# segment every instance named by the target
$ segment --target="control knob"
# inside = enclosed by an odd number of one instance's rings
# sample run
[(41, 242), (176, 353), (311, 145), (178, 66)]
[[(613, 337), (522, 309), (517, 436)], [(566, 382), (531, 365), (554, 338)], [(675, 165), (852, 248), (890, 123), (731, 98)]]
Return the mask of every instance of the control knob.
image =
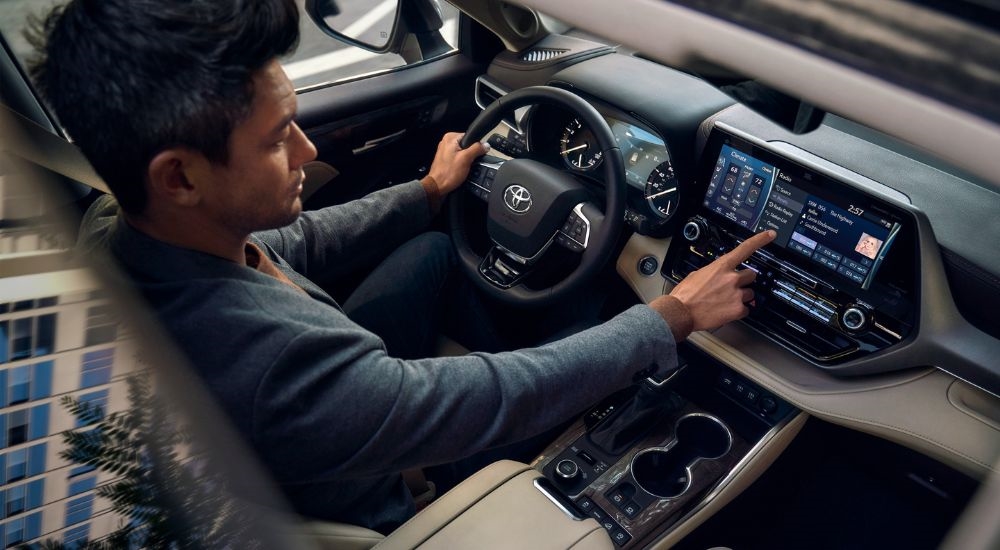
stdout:
[(703, 219), (696, 217), (690, 219), (684, 226), (682, 230), (682, 234), (685, 239), (692, 242), (698, 241), (707, 231), (707, 227)]
[(864, 328), (868, 321), (868, 315), (865, 309), (857, 305), (853, 305), (844, 310), (841, 316), (841, 323), (847, 330), (856, 331)]
[(580, 473), (579, 467), (575, 461), (568, 459), (564, 459), (557, 463), (555, 470), (556, 475), (562, 480), (567, 481), (573, 481)]

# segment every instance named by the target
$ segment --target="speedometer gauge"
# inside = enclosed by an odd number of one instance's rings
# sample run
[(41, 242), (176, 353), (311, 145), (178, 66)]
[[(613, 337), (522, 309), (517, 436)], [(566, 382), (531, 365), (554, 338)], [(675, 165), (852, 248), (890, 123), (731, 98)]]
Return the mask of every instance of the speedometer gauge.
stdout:
[(603, 154), (598, 145), (595, 136), (592, 131), (581, 123), (579, 119), (575, 118), (564, 128), (560, 141), (560, 155), (568, 166), (576, 170), (586, 171), (594, 168), (600, 164)]
[(648, 177), (644, 193), (645, 198), (651, 209), (656, 215), (665, 220), (670, 218), (676, 211), (679, 203), (679, 187), (671, 163), (667, 161), (660, 164), (653, 169)]

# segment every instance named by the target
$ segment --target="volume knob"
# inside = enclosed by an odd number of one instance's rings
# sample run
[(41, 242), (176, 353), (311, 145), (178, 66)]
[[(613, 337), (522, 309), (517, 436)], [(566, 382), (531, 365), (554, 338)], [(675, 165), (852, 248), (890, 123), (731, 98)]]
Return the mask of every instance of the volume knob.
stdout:
[(868, 320), (868, 317), (864, 309), (857, 306), (851, 306), (845, 310), (841, 316), (841, 323), (847, 330), (856, 331), (862, 329), (866, 324)]
[(705, 222), (697, 218), (693, 218), (684, 225), (682, 230), (682, 234), (685, 239), (692, 242), (698, 241), (706, 232)]

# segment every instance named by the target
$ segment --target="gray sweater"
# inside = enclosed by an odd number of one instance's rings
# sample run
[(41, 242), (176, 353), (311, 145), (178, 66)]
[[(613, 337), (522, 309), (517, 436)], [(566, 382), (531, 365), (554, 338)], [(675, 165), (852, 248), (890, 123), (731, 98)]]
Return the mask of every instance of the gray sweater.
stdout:
[(388, 355), (379, 337), (351, 321), (332, 298), (309, 280), (333, 278), (360, 263), (386, 254), (425, 228), (431, 217), (425, 194), (418, 181), (374, 193), (357, 201), (304, 214), (285, 228), (257, 233), (250, 237), (288, 277), (307, 291), (308, 296), (270, 276), (218, 257), (169, 245), (135, 230), (119, 216), (113, 198), (101, 198), (87, 213), (80, 233), (86, 246), (107, 246), (140, 290), (241, 433), (257, 452), (298, 511), (308, 516), (350, 522), (387, 532), (413, 514), (412, 500), (398, 473), (405, 469), (452, 461), (485, 449), (522, 440), (556, 426), (604, 396), (629, 384), (637, 373), (654, 365), (665, 367), (676, 364), (675, 344), (665, 320), (645, 305), (636, 306), (597, 327), (544, 346), (511, 352), (404, 361)]

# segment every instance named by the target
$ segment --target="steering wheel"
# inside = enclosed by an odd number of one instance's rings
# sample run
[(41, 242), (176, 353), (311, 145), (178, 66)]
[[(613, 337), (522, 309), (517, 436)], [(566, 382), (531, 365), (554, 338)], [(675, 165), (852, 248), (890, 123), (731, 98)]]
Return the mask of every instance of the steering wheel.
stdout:
[[(505, 303), (522, 306), (542, 306), (564, 297), (594, 277), (610, 258), (623, 225), (626, 189), (624, 164), (612, 131), (597, 110), (577, 95), (565, 90), (546, 86), (521, 88), (502, 97), (490, 105), (472, 122), (460, 143), (462, 149), (481, 139), (499, 123), (504, 115), (522, 107), (539, 104), (558, 106), (570, 110), (594, 133), (599, 151), (603, 152), (603, 173), (605, 184), (605, 206), (603, 210), (589, 200), (589, 191), (569, 173), (530, 159), (514, 159), (495, 164), (480, 161), (473, 169), (465, 186), (475, 195), (488, 203), (486, 226), (493, 246), (483, 258), (472, 249), (466, 232), (465, 213), (457, 196), (450, 201), (449, 212), (452, 239), (458, 253), (460, 266), (479, 289)], [(560, 281), (546, 288), (532, 289), (524, 286), (524, 281), (553, 244), (581, 255), (578, 266)]]

